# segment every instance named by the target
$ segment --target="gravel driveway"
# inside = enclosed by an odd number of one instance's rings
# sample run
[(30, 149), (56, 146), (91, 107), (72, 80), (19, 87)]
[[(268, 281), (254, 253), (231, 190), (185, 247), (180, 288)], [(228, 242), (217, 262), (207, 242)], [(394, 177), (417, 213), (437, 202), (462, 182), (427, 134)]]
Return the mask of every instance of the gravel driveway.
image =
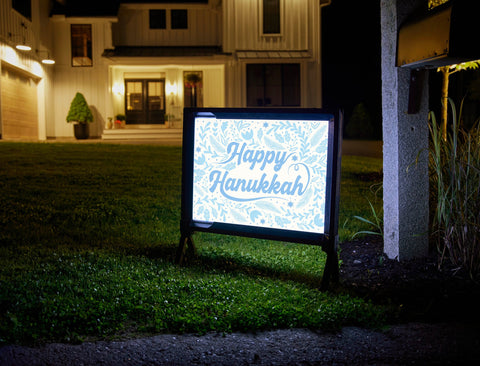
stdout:
[(456, 323), (432, 324), (410, 323), (393, 326), (383, 331), (375, 331), (354, 327), (347, 327), (336, 333), (316, 332), (304, 329), (282, 330), (252, 334), (235, 333), (226, 335), (210, 334), (201, 336), (191, 335), (159, 335), (153, 337), (116, 342), (87, 342), (80, 345), (52, 344), (37, 348), (10, 346), (0, 348), (0, 366), (67, 365), (253, 365), (404, 365), (408, 364), (433, 365), (472, 365), (480, 363), (480, 335), (477, 328)]

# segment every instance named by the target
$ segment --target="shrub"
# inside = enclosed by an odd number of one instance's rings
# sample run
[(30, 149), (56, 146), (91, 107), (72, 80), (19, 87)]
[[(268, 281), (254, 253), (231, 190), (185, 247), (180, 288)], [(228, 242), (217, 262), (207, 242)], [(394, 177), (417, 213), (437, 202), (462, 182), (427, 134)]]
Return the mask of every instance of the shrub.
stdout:
[(358, 103), (354, 108), (351, 116), (345, 128), (346, 137), (350, 138), (361, 139), (372, 139), (374, 135), (374, 130), (370, 114), (365, 104), (363, 103)]
[(89, 107), (84, 97), (81, 93), (77, 92), (74, 98), (71, 103), (68, 115), (67, 116), (66, 121), (69, 122), (88, 123), (93, 122), (93, 116)]
[[(437, 123), (434, 113), (430, 113), (430, 127), (431, 139), (430, 156), (432, 204), (434, 208), (433, 227), (433, 235), (440, 253), (440, 265), (447, 258), (455, 265), (465, 269), (473, 279), (480, 274), (480, 127), (478, 123), (467, 132), (460, 127), (460, 117), (457, 121), (456, 108), (450, 99), (453, 116), (453, 125), (445, 141), (442, 137), (442, 128)], [(461, 106), (459, 116), (463, 110)]]

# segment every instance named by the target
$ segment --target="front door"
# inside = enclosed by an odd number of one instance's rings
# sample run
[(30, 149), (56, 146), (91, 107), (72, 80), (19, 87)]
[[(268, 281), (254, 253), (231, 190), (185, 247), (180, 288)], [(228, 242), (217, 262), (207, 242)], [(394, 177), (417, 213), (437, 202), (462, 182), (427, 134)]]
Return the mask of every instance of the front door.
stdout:
[(126, 124), (165, 124), (165, 79), (126, 79), (125, 84)]

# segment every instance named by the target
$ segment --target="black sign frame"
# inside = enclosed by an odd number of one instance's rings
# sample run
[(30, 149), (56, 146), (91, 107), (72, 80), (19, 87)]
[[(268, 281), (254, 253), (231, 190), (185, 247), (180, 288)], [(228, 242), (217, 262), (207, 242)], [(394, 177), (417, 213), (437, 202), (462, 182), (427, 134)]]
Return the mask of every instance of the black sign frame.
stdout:
[[(340, 187), (341, 149), (341, 133), (343, 126), (343, 116), (341, 112), (334, 113), (321, 109), (289, 108), (185, 108), (183, 124), (181, 214), (180, 230), (181, 236), (176, 259), (178, 263), (182, 263), (186, 258), (187, 252), (196, 253), (192, 238), (194, 232), (206, 232), (273, 240), (318, 245), (327, 253), (327, 261), (322, 280), (322, 288), (329, 288), (330, 284), (338, 282), (338, 218)], [(206, 116), (227, 119), (254, 119), (263, 120), (267, 119), (312, 120), (329, 120), (325, 209), (325, 233), (317, 233), (242, 225), (226, 223), (197, 221), (193, 219), (193, 188), (195, 145), (195, 118)]]

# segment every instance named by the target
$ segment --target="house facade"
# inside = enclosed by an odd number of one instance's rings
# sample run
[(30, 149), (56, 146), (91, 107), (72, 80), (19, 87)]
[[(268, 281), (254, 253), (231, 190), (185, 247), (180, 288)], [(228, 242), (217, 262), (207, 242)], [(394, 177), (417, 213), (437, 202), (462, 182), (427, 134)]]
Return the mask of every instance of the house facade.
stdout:
[[(39, 1), (0, 0), (1, 21), (0, 36), (0, 53), (2, 77), (0, 84), (1, 127), (2, 139), (28, 138), (35, 139), (73, 138), (73, 127), (65, 121), (71, 101), (77, 92), (82, 92), (92, 110), (94, 121), (90, 126), (90, 137), (127, 138), (125, 132), (137, 133), (136, 137), (151, 137), (182, 130), (183, 107), (322, 107), (321, 48), (321, 8), (330, 1), (314, 0), (201, 0), (179, 1), (126, 1), (102, 2), (102, 7), (74, 6), (73, 0)], [(111, 122), (124, 115), (125, 122), (120, 129), (111, 128)], [(20, 42), (30, 45), (31, 51), (15, 49)], [(55, 60), (54, 64), (41, 63), (47, 58)]]

